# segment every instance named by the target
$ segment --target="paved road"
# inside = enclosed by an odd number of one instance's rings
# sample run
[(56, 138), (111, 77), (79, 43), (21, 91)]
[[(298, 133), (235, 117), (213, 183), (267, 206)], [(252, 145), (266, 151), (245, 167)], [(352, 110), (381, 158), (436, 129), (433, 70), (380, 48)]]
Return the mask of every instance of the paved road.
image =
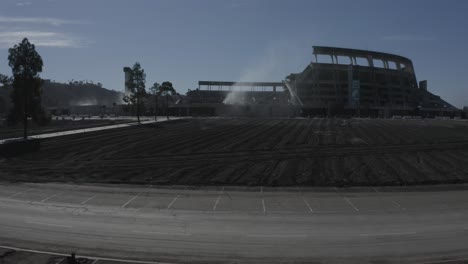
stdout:
[[(28, 136), (29, 138), (42, 139), (63, 136), (68, 135), (88, 133), (90, 132), (106, 130), (126, 127), (138, 125), (138, 123), (127, 123), (114, 125), (100, 126), (78, 129), (68, 130), (56, 132), (37, 134)], [(15, 138), (0, 139), (0, 144), (6, 143), (6, 141), (22, 139), (22, 137)], [(157, 122), (168, 122), (167, 118), (159, 116), (157, 118)], [(155, 122), (153, 117), (153, 120), (146, 121), (142, 121), (141, 124), (150, 124)], [(175, 120), (187, 118), (188, 117), (170, 117), (170, 120)], [(142, 119), (146, 119), (144, 116)]]
[(340, 189), (296, 188), (283, 189), (265, 188), (242, 188), (226, 187), (197, 189), (193, 188), (164, 188), (123, 186), (119, 187), (53, 184), (5, 184), (0, 185), (0, 245), (12, 246), (64, 253), (75, 250), (82, 255), (153, 261), (180, 262), (191, 261), (230, 261), (264, 263), (295, 261), (342, 261), (359, 263), (386, 260), (397, 262), (426, 262), (450, 259), (468, 259), (468, 186), (455, 187), (368, 188)]

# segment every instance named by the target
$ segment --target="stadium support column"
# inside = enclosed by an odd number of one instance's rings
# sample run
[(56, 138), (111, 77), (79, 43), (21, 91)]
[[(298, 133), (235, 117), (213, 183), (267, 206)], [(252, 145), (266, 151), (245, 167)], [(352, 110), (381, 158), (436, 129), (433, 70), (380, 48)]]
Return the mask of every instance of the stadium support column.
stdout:
[(395, 62), (396, 66), (398, 71), (401, 71), (401, 66), (400, 62)]
[(374, 67), (373, 60), (374, 59), (370, 56), (369, 56), (366, 58), (368, 62), (368, 66), (370, 67)]
[(383, 61), (384, 67), (385, 69), (389, 69), (389, 65), (387, 60), (385, 60)]
[(349, 65), (348, 68), (348, 101), (349, 107), (355, 109), (355, 114), (357, 114), (357, 116), (360, 116), (360, 83), (359, 76), (356, 76), (358, 72), (356, 67), (352, 66), (354, 65)]
[[(334, 104), (337, 105), (335, 104), (339, 103), (339, 99), (341, 99), (341, 95), (340, 88), (338, 84), (338, 65), (334, 66), (333, 67), (333, 80), (335, 92)], [(338, 58), (335, 54), (335, 61), (337, 65), (338, 63)], [(328, 107), (330, 108), (330, 102)]]

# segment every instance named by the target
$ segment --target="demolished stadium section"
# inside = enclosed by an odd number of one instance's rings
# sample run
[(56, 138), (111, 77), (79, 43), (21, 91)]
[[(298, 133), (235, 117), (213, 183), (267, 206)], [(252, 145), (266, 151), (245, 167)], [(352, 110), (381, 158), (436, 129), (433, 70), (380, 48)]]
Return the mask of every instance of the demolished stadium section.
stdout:
[(266, 115), (339, 116), (358, 116), (389, 117), (397, 115), (404, 115), (428, 117), (441, 116), (462, 116), (463, 112), (427, 90), (427, 81), (417, 82), (413, 64), (410, 59), (397, 55), (380, 52), (332, 47), (313, 46), (313, 60), (301, 73), (291, 74), (282, 82), (228, 82), (200, 81), (198, 89), (187, 93), (189, 105), (185, 105), (196, 112), (197, 108), (204, 109), (204, 113), (215, 115), (221, 115), (229, 113), (229, 109), (236, 108), (235, 114), (246, 114), (260, 113)]

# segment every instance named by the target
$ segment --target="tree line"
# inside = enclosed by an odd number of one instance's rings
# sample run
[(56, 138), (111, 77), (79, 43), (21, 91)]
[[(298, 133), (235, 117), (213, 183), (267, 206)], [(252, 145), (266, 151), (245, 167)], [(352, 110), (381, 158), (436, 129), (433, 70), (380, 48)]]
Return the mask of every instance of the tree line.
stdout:
[[(33, 122), (40, 124), (46, 124), (50, 119), (41, 105), (44, 80), (42, 80), (39, 74), (43, 68), (43, 62), (42, 58), (36, 50), (35, 45), (29, 42), (28, 38), (24, 38), (20, 43), (15, 45), (8, 50), (8, 57), (9, 65), (12, 71), (12, 77), (0, 74), (0, 85), (7, 88), (11, 88), (11, 92), (10, 97), (12, 105), (8, 111), (7, 120), (7, 125), (14, 125), (22, 122), (24, 130), (23, 137), (27, 139), (28, 119), (31, 118)], [(135, 106), (138, 123), (140, 123), (140, 117), (144, 100), (151, 95), (155, 97), (155, 110), (157, 107), (158, 97), (162, 96), (166, 98), (166, 114), (170, 97), (177, 94), (171, 82), (166, 81), (161, 84), (155, 83), (150, 89), (150, 93), (147, 93), (145, 88), (146, 79), (146, 75), (140, 64), (136, 62), (130, 72), (130, 78), (126, 84), (130, 92), (122, 98), (128, 105)], [(71, 80), (68, 85), (75, 86), (96, 86), (101, 88), (103, 84), (97, 83), (97, 84), (86, 82)]]
[(167, 110), (171, 96), (177, 95), (177, 93), (171, 82), (167, 81), (160, 83), (154, 83), (149, 89), (149, 94), (146, 90), (146, 75), (144, 71), (139, 62), (136, 62), (130, 70), (129, 72), (130, 74), (129, 79), (126, 83), (128, 90), (128, 94), (125, 95), (123, 99), (127, 104), (136, 108), (136, 115), (139, 124), (142, 111), (145, 99), (149, 97), (150, 95), (154, 97), (154, 108), (155, 122), (157, 119), (157, 113), (156, 109), (158, 109), (158, 97), (163, 96), (165, 99), (166, 116), (168, 120), (169, 118), (168, 112)]

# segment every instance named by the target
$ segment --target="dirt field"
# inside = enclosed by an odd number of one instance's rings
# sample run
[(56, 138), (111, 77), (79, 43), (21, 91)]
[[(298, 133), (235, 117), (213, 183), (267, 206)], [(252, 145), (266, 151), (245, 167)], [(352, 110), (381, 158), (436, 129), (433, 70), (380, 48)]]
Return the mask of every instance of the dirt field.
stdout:
[(61, 137), (45, 140), (41, 151), (15, 158), (0, 160), (0, 179), (12, 181), (56, 181), (161, 184), (198, 185), (242, 185), (287, 186), (301, 185), (318, 186), (393, 185), (468, 182), (468, 122), (443, 120), (314, 119), (195, 119), (175, 122), (158, 128), (143, 126)]

